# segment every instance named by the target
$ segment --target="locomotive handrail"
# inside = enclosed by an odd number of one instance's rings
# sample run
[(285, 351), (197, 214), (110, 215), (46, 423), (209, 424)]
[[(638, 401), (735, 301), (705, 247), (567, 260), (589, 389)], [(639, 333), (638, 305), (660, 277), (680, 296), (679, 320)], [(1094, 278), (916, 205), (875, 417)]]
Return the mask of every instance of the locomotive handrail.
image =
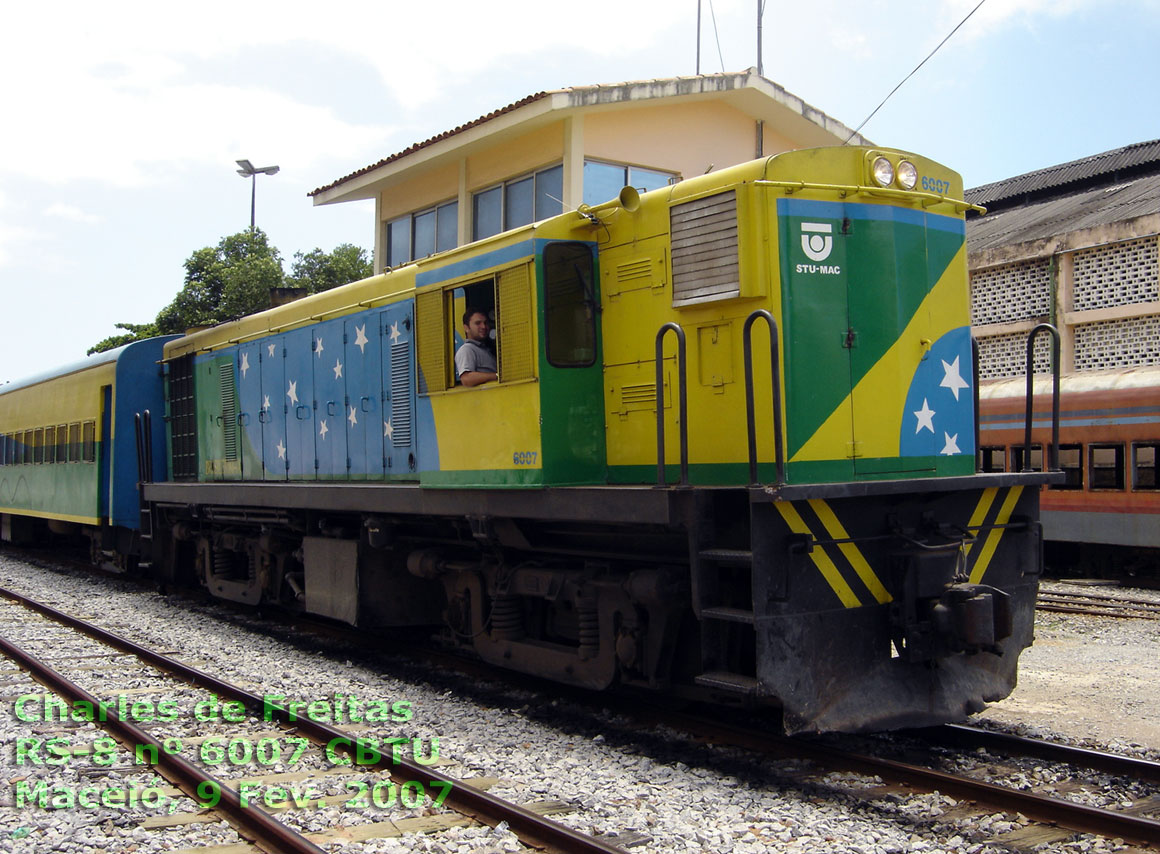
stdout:
[(851, 185), (798, 181), (790, 181), (763, 179), (754, 182), (754, 186), (778, 188), (784, 190), (787, 196), (802, 190), (818, 190), (836, 192), (843, 197), (865, 195), (905, 201), (922, 200), (925, 207), (944, 202), (954, 207), (957, 214), (972, 211), (981, 214), (986, 214), (986, 208), (962, 200), (924, 191), (883, 188), (860, 185)]
[(660, 327), (655, 339), (656, 375), (657, 451), (657, 486), (666, 486), (665, 469), (664, 405), (663, 390), (663, 341), (667, 332), (672, 331), (676, 333), (678, 348), (679, 411), (680, 475), (679, 485), (688, 485), (688, 442), (687, 419), (686, 358), (686, 336), (681, 326), (674, 322), (668, 322)]
[(748, 316), (743, 327), (743, 348), (745, 364), (745, 381), (750, 485), (758, 485), (758, 474), (753, 377), (752, 342), (752, 326), (758, 318), (765, 319), (769, 328), (774, 440), (776, 469), (776, 486), (785, 483), (785, 465), (783, 440), (778, 326), (770, 312), (763, 309), (757, 309)]
[(1035, 340), (1040, 332), (1047, 331), (1052, 335), (1052, 363), (1053, 387), (1052, 418), (1052, 439), (1046, 471), (1059, 471), (1060, 395), (1060, 334), (1052, 324), (1042, 323), (1035, 326), (1030, 332), (1027, 343), (1025, 432), (1024, 433), (1024, 459), (1023, 472), (1031, 471), (1031, 444), (1033, 409), (1034, 383), (1033, 357)]

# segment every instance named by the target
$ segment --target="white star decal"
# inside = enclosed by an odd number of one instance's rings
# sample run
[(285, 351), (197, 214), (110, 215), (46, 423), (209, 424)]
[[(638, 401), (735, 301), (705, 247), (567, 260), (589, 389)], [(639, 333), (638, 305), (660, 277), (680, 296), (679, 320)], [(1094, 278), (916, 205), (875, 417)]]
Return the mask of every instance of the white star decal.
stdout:
[(391, 330), (390, 337), (392, 344), (397, 344), (400, 336), (400, 332), (398, 326), (400, 325), (396, 322), (391, 325)]
[(320, 336), (316, 341), (315, 351), (318, 358), (321, 358), (321, 355), (324, 349), (323, 340)]
[(328, 431), (327, 423), (325, 419), (322, 419), (320, 425), (320, 435), (324, 441)]
[(352, 427), (358, 423), (355, 408), (351, 405), (348, 420)]
[(296, 389), (296, 381), (290, 381), (287, 394), (292, 404), (297, 406), (298, 400)]
[(917, 418), (916, 434), (923, 429), (928, 429), (933, 433), (935, 432), (933, 426), (933, 418), (935, 411), (930, 409), (926, 398), (924, 398), (922, 410), (912, 412)]
[(393, 428), (389, 420), (384, 421), (384, 437), (391, 439), (393, 438)]
[(954, 362), (949, 364), (945, 360), (941, 360), (945, 373), (944, 378), (940, 383), (940, 387), (947, 387), (953, 392), (956, 402), (959, 398), (959, 390), (969, 388), (969, 385), (963, 379), (960, 373), (959, 358), (957, 355)]
[(275, 355), (275, 351), (276, 345), (275, 343), (270, 343), (267, 348), (268, 350), (268, 354), (271, 358)]
[(243, 352), (241, 355), (241, 364), (240, 369), (244, 379), (249, 368), (248, 353)]
[(336, 360), (336, 364), (333, 369), (335, 376), (336, 380), (342, 377), (342, 373), (343, 367), (340, 360)]
[(279, 459), (285, 460), (286, 448), (283, 443), (281, 437), (277, 446), (276, 446), (278, 454)]
[(365, 334), (366, 324), (356, 328), (356, 339), (355, 344), (360, 348), (360, 352), (365, 355), (365, 347), (369, 340)]
[(949, 455), (961, 453), (961, 451), (957, 444), (958, 433), (957, 433), (952, 436), (944, 432), (946, 443), (940, 454), (945, 455)]
[(263, 403), (262, 410), (267, 412), (270, 408), (271, 404), (268, 395), (263, 395)]

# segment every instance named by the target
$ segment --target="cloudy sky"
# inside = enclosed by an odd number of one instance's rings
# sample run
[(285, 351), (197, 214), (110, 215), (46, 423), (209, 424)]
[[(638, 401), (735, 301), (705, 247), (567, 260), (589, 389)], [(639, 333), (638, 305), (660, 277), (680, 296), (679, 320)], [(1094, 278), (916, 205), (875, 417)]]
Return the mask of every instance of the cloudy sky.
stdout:
[[(345, 243), (373, 245), (373, 205), (362, 203), (313, 208), (307, 192), (428, 137), (542, 89), (695, 73), (697, 0), (591, 0), (579, 5), (539, 0), (262, 2), (206, 0), (185, 6), (121, 0), (61, 3), (9, 4), (0, 59), (0, 292), (3, 296), (0, 383), (77, 360), (120, 321), (148, 322), (180, 289), (186, 257), (249, 224), (250, 182), (234, 174), (236, 158), (282, 167), (277, 176), (259, 178), (256, 219), (289, 264), (295, 252)], [(1153, 52), (1160, 41), (1160, 0), (989, 0), (862, 131), (877, 143), (920, 152), (956, 168), (971, 186), (1160, 136), (1160, 67)], [(853, 128), (975, 7), (979, 0), (765, 0), (764, 75)], [(756, 0), (702, 0), (701, 71), (741, 70), (756, 63)]]

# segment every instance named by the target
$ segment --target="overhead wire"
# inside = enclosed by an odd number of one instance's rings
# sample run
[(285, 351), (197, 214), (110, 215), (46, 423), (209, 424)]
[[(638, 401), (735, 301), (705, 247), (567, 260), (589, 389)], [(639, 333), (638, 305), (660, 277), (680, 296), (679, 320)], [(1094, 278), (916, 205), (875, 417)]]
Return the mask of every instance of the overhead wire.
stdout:
[(925, 58), (898, 84), (894, 88), (872, 112), (851, 133), (843, 144), (848, 144), (898, 90), (947, 42), (987, 0), (981, 0)]
[(715, 16), (715, 12), (713, 4), (713, 0), (709, 0), (712, 21), (713, 23), (714, 33), (717, 46), (722, 73), (725, 73), (725, 66), (723, 58), (723, 54), (721, 48), (717, 24)]

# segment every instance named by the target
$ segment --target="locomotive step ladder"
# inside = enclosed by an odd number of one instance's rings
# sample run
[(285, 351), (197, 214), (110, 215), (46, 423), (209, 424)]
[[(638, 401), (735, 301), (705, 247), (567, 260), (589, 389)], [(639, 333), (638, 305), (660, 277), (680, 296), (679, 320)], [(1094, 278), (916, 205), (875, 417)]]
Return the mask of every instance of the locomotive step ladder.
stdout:
[(753, 503), (749, 505), (748, 548), (738, 548), (736, 541), (726, 548), (715, 545), (717, 534), (711, 507), (706, 504), (713, 499), (706, 498), (691, 525), (690, 559), (693, 606), (701, 624), (701, 653), (703, 672), (693, 680), (701, 686), (740, 696), (755, 696), (760, 693), (760, 684), (756, 676), (757, 644), (756, 632), (757, 610), (765, 600), (768, 581), (755, 575), (756, 571), (768, 571), (772, 564), (760, 532), (770, 521), (766, 515), (775, 511), (770, 503)]

